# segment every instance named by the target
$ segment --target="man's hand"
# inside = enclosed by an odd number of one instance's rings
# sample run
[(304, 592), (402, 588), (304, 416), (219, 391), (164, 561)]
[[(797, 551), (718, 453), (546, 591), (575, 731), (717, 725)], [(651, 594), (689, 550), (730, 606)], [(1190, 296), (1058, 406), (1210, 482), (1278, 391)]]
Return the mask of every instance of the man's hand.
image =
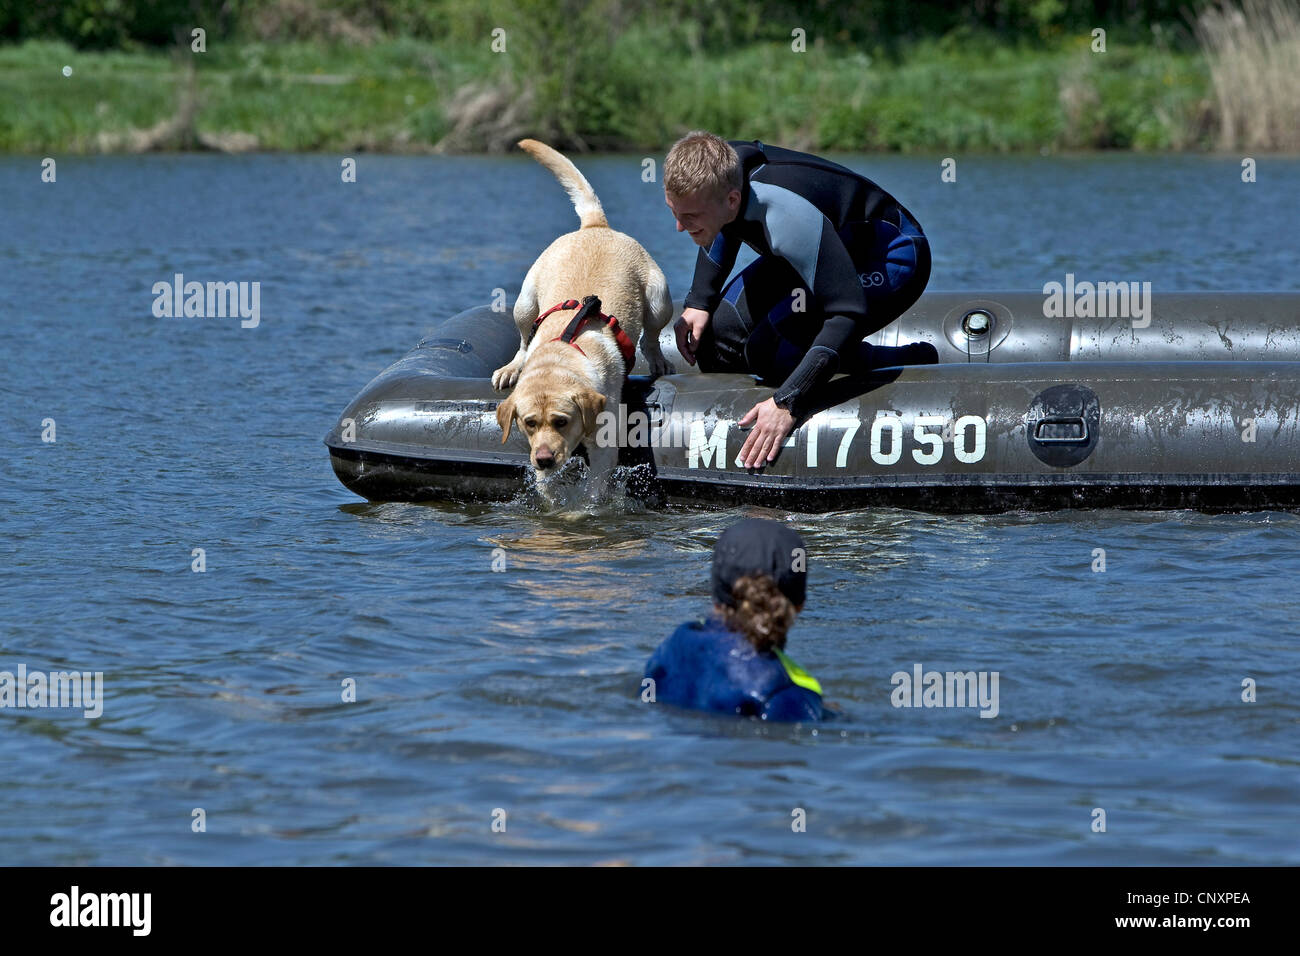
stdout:
[(677, 347), (680, 354), (692, 365), (696, 364), (695, 350), (698, 346), (703, 332), (707, 326), (711, 317), (709, 312), (694, 308), (685, 308), (674, 326)]
[(780, 448), (795, 427), (795, 419), (789, 411), (779, 407), (770, 398), (755, 406), (737, 423), (741, 428), (753, 423), (753, 427), (738, 456), (746, 468), (763, 467), (775, 459)]

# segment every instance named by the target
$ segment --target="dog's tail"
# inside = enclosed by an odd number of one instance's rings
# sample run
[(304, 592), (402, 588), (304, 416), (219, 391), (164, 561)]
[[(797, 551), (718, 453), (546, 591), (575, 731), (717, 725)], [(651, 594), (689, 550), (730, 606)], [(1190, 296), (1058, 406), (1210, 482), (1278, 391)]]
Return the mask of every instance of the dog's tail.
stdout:
[(518, 146), (528, 153), (555, 176), (568, 194), (580, 219), (581, 228), (596, 227), (609, 227), (602, 206), (589, 183), (573, 163), (559, 152), (541, 142), (531, 139), (525, 139), (518, 142)]

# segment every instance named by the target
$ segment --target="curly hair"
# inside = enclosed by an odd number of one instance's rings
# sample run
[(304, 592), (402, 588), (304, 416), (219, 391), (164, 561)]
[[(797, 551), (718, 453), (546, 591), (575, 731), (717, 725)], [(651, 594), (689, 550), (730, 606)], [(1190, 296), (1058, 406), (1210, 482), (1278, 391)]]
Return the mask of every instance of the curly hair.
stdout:
[(722, 618), (727, 627), (744, 635), (758, 651), (785, 648), (787, 633), (793, 624), (799, 609), (779, 588), (775, 581), (765, 573), (740, 576), (732, 586), (731, 591), (735, 601), (735, 606), (720, 605)]

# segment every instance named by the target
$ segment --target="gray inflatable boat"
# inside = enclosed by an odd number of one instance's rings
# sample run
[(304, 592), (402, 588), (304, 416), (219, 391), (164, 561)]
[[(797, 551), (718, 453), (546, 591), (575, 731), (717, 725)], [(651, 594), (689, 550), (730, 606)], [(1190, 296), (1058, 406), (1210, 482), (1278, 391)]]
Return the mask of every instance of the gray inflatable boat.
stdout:
[[(965, 513), (1081, 507), (1192, 508), (1208, 511), (1295, 509), (1300, 498), (1300, 294), (1158, 294), (1145, 328), (1128, 318), (1046, 317), (1041, 293), (925, 294), (906, 315), (866, 340), (884, 346), (927, 340), (939, 349), (941, 364), (879, 370), (865, 377), (839, 376), (828, 385), (819, 411), (802, 421), (772, 466), (750, 473), (734, 461), (746, 435), (735, 423), (774, 390), (745, 375), (702, 373), (680, 359), (669, 328), (663, 334), (664, 352), (679, 373), (650, 380), (641, 354), (625, 391), (625, 408), (605, 422), (619, 441), (630, 493), (658, 505), (667, 500), (766, 504), (803, 512), (873, 505)], [(495, 413), (501, 398), (488, 379), (518, 348), (518, 335), (509, 315), (484, 306), (447, 319), (355, 396), (325, 439), (335, 473), (347, 488), (370, 500), (505, 500), (524, 491), (529, 446), (517, 428), (503, 445)]]

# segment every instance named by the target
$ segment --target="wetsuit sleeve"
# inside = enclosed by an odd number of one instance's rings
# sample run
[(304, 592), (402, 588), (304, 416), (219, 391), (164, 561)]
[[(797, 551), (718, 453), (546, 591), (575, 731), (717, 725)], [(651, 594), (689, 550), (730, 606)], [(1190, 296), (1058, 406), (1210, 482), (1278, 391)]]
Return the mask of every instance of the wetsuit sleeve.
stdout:
[(769, 698), (763, 710), (763, 716), (770, 720), (783, 721), (817, 721), (822, 719), (822, 698), (817, 694), (803, 687), (793, 685), (786, 688)]
[(852, 258), (842, 242), (833, 223), (817, 207), (793, 189), (776, 183), (751, 180), (752, 211), (761, 218), (765, 241), (773, 253), (790, 264), (812, 296), (805, 308), (825, 317), (817, 335), (804, 358), (774, 395), (775, 400), (798, 416), (808, 392), (829, 379), (839, 367), (841, 351), (864, 336), (867, 302)]
[(774, 400), (798, 416), (803, 410), (808, 393), (830, 379), (840, 366), (840, 357), (844, 349), (856, 346), (863, 336), (866, 322), (865, 299), (855, 264), (830, 221), (822, 215), (820, 233), (816, 238), (815, 254), (807, 251), (808, 239), (804, 239), (805, 248), (801, 256), (785, 256), (798, 270), (812, 293), (813, 305), (826, 319), (804, 358), (773, 396)]
[(739, 238), (722, 230), (708, 249), (699, 249), (692, 286), (684, 301), (684, 307), (701, 309), (712, 314), (721, 300), (723, 286), (734, 266), (741, 243)]

